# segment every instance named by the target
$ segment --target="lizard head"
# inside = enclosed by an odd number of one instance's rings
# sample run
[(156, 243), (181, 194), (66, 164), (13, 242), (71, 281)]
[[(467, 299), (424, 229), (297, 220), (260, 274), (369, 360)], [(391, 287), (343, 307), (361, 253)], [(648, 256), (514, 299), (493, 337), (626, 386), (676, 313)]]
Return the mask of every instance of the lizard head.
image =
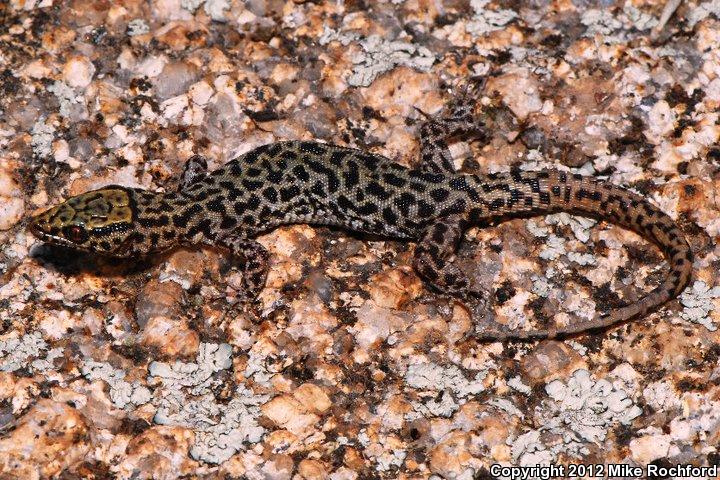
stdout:
[(111, 186), (77, 195), (33, 217), (29, 224), (29, 230), (42, 241), (53, 244), (120, 257), (131, 254), (132, 250), (135, 214), (135, 204), (132, 190), (118, 186)]

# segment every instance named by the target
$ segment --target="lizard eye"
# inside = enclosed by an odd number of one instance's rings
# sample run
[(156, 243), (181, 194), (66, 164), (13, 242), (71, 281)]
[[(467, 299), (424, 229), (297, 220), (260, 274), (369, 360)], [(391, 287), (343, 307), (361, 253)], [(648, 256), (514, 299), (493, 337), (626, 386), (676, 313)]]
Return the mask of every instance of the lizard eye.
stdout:
[(77, 244), (82, 243), (86, 240), (88, 236), (85, 230), (79, 226), (76, 225), (67, 227), (63, 231), (64, 237), (72, 242)]

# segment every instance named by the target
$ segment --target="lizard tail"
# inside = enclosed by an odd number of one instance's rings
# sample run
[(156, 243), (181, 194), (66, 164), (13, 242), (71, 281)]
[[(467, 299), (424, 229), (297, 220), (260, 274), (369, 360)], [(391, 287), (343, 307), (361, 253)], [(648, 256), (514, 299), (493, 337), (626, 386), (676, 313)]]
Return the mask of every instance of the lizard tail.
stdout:
[(692, 270), (693, 257), (691, 249), (679, 227), (669, 216), (640, 196), (626, 189), (595, 178), (553, 170), (534, 172), (523, 172), (514, 169), (511, 173), (478, 177), (483, 214), (492, 216), (529, 216), (565, 211), (604, 220), (630, 229), (656, 244), (663, 252), (669, 262), (670, 270), (663, 283), (636, 302), (596, 316), (590, 320), (567, 326), (527, 331), (506, 330), (480, 333), (482, 338), (517, 339), (553, 338), (559, 335), (567, 335), (597, 328), (603, 328), (647, 313), (680, 294), (688, 284)]

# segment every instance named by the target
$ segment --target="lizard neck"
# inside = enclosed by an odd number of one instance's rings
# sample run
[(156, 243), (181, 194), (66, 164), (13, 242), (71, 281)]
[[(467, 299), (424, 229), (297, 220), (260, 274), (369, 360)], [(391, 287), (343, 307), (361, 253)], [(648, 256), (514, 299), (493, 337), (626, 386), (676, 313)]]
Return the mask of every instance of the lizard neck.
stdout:
[(166, 251), (182, 243), (187, 231), (186, 225), (177, 220), (189, 206), (181, 194), (173, 192), (169, 193), (156, 193), (137, 189), (133, 191), (134, 203), (134, 215), (133, 224), (135, 229), (131, 254), (144, 255)]

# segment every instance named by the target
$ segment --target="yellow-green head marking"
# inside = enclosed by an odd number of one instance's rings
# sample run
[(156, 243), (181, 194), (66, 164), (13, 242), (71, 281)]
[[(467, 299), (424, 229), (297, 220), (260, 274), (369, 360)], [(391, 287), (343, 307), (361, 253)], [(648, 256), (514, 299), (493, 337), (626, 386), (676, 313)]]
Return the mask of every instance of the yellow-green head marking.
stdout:
[(29, 227), (32, 233), (42, 240), (49, 243), (121, 256), (126, 253), (130, 246), (132, 233), (134, 229), (134, 202), (131, 191), (122, 187), (113, 186), (80, 194), (32, 218)]

